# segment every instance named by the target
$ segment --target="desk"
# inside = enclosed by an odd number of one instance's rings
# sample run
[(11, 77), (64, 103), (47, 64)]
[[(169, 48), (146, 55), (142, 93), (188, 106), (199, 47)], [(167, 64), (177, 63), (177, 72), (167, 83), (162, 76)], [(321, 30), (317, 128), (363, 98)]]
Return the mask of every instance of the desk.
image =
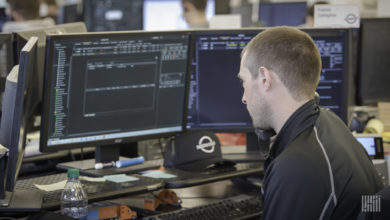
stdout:
[[(241, 181), (235, 181), (225, 180), (212, 183), (179, 189), (175, 189), (174, 191), (177, 195), (183, 202), (181, 203), (182, 208), (186, 209), (218, 202), (224, 199), (243, 194), (254, 196), (260, 196), (260, 187), (253, 185), (249, 187), (245, 184), (236, 184)], [(89, 206), (89, 210), (97, 209), (97, 207), (102, 207), (102, 205), (111, 206), (114, 204), (121, 204), (136, 208), (142, 208), (144, 203), (144, 199), (153, 197), (159, 192), (153, 192), (153, 194), (149, 193), (145, 194), (141, 194), (134, 196), (111, 200), (103, 201), (106, 203), (94, 203)], [(138, 217), (142, 217), (142, 212), (141, 215), (139, 213)], [(258, 217), (254, 218), (258, 220)]]

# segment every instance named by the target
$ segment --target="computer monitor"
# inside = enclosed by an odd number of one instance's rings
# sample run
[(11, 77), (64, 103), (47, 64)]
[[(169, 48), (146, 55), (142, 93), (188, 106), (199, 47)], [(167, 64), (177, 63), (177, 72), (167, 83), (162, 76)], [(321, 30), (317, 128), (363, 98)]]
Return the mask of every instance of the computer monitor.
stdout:
[[(58, 25), (51, 27), (43, 29), (38, 29), (29, 31), (25, 31), (16, 33), (15, 38), (15, 46), (14, 51), (15, 55), (20, 54), (21, 49), (32, 36), (38, 36), (38, 55), (36, 60), (37, 64), (37, 73), (36, 75), (37, 79), (37, 83), (36, 85), (38, 93), (34, 96), (37, 101), (41, 103), (42, 95), (43, 79), (44, 65), (46, 38), (46, 34), (56, 34), (73, 33), (77, 33), (86, 32), (86, 28), (85, 23), (81, 22), (77, 22), (75, 23), (71, 23)], [(16, 60), (14, 62), (17, 64), (19, 60), (19, 56), (15, 56)], [(36, 110), (38, 115), (40, 114), (39, 110)]]
[(209, 130), (217, 132), (246, 132), (253, 131), (251, 119), (245, 105), (241, 101), (243, 90), (242, 86), (237, 77), (240, 67), (240, 56), (242, 50), (252, 38), (262, 31), (261, 29), (239, 29), (235, 30), (216, 30), (194, 31), (194, 49), (191, 74), (190, 91), (186, 129), (191, 130)]
[[(144, 0), (144, 4), (143, 23), (144, 30), (173, 30), (189, 28), (187, 24), (183, 17), (183, 10), (181, 4), (181, 0)], [(208, 20), (215, 15), (215, 0), (208, 0), (206, 8), (206, 17)]]
[(265, 27), (269, 27), (285, 25), (290, 26), (298, 26), (306, 23), (307, 5), (305, 0), (300, 2), (263, 2), (259, 3), (259, 11), (258, 18), (260, 23)]
[[(35, 194), (34, 192), (23, 192), (24, 199), (35, 204), (25, 206), (25, 203), (21, 204), (15, 204), (18, 199), (11, 198), (13, 195), (15, 184), (23, 158), (26, 141), (26, 135), (31, 129), (29, 121), (32, 120), (31, 108), (32, 110), (34, 103), (32, 96), (34, 87), (32, 86), (34, 82), (36, 71), (37, 47), (38, 41), (38, 37), (31, 37), (20, 53), (20, 64), (15, 66), (7, 78), (7, 83), (4, 98), (5, 103), (2, 107), (3, 111), (3, 120), (1, 121), (0, 134), (0, 138), (1, 144), (9, 150), (6, 170), (5, 189), (5, 197), (0, 206), (6, 206), (12, 208), (14, 206), (20, 210), (27, 209), (32, 206), (38, 208), (42, 201), (36, 201)], [(20, 194), (16, 197), (20, 198)]]
[(143, 30), (143, 0), (84, 0), (83, 8), (84, 18), (89, 32), (108, 31), (133, 30)]
[(350, 120), (349, 109), (354, 103), (355, 96), (354, 91), (352, 68), (352, 29), (345, 28), (323, 29), (312, 28), (310, 29), (301, 29), (308, 33), (313, 39), (320, 53), (322, 62), (322, 68), (319, 83), (317, 90), (320, 96), (320, 105), (330, 109), (342, 119), (347, 126)]
[(14, 65), (13, 59), (13, 55), (12, 34), (8, 33), (0, 33), (0, 106), (1, 108), (2, 104), (3, 93), (5, 88), (5, 84), (6, 78), (8, 74), (11, 70)]
[(66, 4), (64, 5), (60, 5), (58, 8), (57, 24), (61, 24), (78, 22), (81, 21), (81, 18), (78, 7), (79, 8), (78, 4)]
[(363, 18), (361, 22), (360, 46), (358, 88), (358, 97), (359, 104), (366, 105), (376, 104), (380, 101), (390, 101), (390, 88), (389, 84), (390, 80), (390, 35), (390, 18)]
[[(251, 39), (264, 29), (239, 29), (235, 30), (216, 30), (194, 31), (194, 49), (192, 65), (188, 111), (186, 128), (189, 130), (208, 130), (216, 132), (253, 132), (252, 122), (246, 107), (241, 101), (243, 89), (237, 77), (240, 66), (240, 55), (243, 48), (248, 44)], [(348, 106), (353, 97), (350, 97), (351, 70), (350, 66), (351, 64), (350, 47), (351, 30), (347, 29), (302, 29), (311, 36), (319, 49), (322, 61), (322, 70), (319, 85), (317, 89), (320, 96), (320, 105), (332, 109), (346, 124), (348, 120)]]
[[(102, 146), (101, 149), (108, 149), (110, 155), (116, 155), (116, 158), (103, 159), (110, 161), (118, 160), (118, 155), (113, 148), (105, 146), (118, 143), (127, 143), (155, 137), (165, 137), (183, 131), (186, 106), (186, 90), (189, 61), (189, 52), (190, 34), (186, 32), (142, 32), (109, 32), (60, 35), (52, 35), (48, 37), (44, 92), (44, 105), (41, 129), (40, 150), (44, 152), (62, 149), (91, 146)], [(95, 155), (97, 163), (102, 161), (101, 155)]]

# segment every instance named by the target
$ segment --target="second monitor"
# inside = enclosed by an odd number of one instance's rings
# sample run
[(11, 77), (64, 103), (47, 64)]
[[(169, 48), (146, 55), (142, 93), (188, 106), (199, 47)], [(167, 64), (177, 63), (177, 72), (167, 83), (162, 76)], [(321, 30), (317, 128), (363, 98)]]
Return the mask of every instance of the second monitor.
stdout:
[[(194, 38), (194, 52), (190, 88), (190, 94), (188, 110), (187, 129), (192, 130), (211, 130), (217, 132), (248, 132), (253, 131), (252, 122), (245, 106), (241, 101), (243, 89), (237, 77), (240, 66), (240, 55), (242, 50), (249, 42), (256, 35), (264, 29), (238, 29), (236, 30), (214, 30), (196, 31)], [(320, 95), (320, 105), (328, 108), (332, 110), (346, 123), (348, 122), (348, 108), (349, 102), (352, 98), (349, 97), (351, 70), (350, 52), (351, 48), (351, 31), (348, 29), (302, 29), (312, 37), (320, 52), (322, 63), (322, 67), (320, 79), (317, 90)]]

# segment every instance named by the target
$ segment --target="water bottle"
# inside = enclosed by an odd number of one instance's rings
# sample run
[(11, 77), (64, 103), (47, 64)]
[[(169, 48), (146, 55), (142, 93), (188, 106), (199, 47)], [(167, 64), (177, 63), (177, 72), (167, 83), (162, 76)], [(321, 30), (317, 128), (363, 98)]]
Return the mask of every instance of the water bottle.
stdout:
[(83, 219), (87, 219), (88, 211), (88, 200), (87, 195), (83, 189), (81, 183), (79, 179), (79, 170), (72, 168), (67, 171), (68, 178), (67, 182), (61, 196), (61, 211), (62, 215), (68, 216), (74, 218)]

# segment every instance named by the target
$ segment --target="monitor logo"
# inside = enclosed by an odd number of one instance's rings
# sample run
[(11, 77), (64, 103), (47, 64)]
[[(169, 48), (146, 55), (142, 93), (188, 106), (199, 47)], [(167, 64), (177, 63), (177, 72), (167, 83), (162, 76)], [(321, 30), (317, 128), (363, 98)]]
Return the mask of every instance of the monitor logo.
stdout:
[(362, 212), (381, 212), (381, 196), (379, 195), (362, 195), (362, 199), (361, 197), (362, 203)]
[(216, 142), (212, 140), (209, 136), (204, 136), (199, 139), (199, 144), (195, 146), (197, 150), (200, 150), (206, 153), (213, 153), (216, 145)]
[(116, 139), (115, 138), (114, 143), (120, 143), (124, 140), (122, 139)]
[(344, 20), (349, 24), (354, 24), (357, 20), (358, 22), (359, 17), (352, 13), (349, 13), (345, 18)]

